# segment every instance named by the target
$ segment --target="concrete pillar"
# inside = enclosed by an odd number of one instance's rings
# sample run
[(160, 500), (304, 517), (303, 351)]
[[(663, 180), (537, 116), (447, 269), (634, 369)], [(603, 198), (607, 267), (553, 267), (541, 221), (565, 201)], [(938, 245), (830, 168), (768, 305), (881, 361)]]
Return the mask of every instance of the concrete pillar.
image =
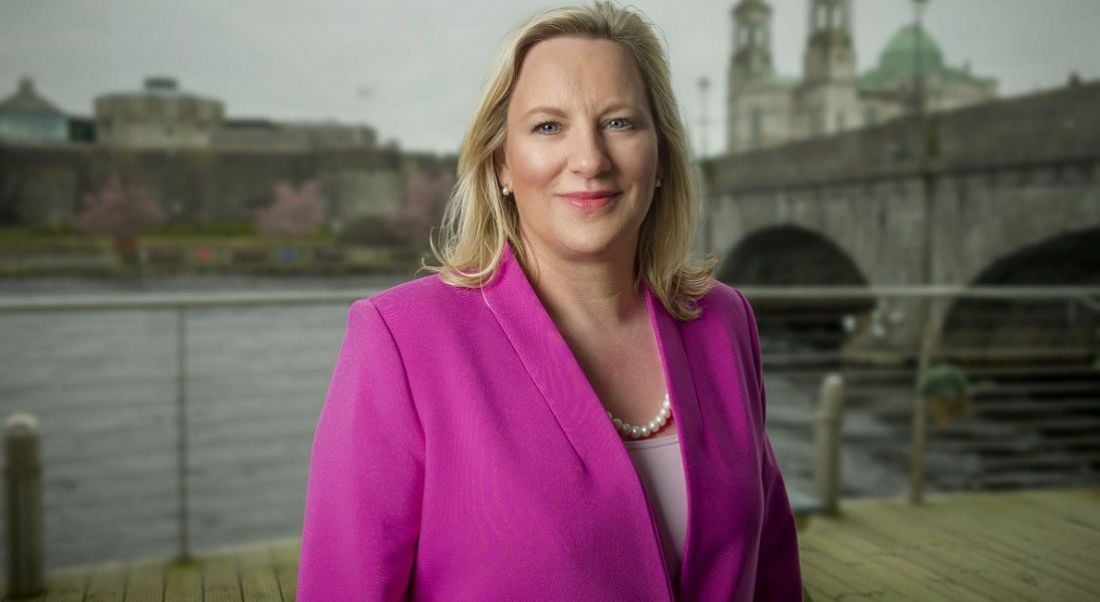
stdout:
[(34, 596), (44, 592), (42, 520), (41, 468), (39, 452), (39, 429), (37, 419), (29, 414), (12, 414), (5, 422), (5, 448), (7, 461), (5, 472), (8, 568), (7, 573), (8, 589), (6, 596), (10, 598), (21, 598)]
[(815, 494), (824, 505), (826, 514), (833, 515), (838, 514), (841, 485), (840, 454), (844, 390), (842, 376), (834, 373), (826, 376), (820, 389), (820, 401), (815, 417), (815, 425), (814, 486)]

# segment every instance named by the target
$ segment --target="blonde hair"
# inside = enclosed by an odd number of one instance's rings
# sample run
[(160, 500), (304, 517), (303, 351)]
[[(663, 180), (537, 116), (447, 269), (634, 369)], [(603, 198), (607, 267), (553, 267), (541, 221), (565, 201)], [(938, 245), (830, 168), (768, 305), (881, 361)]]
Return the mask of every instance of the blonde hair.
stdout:
[(601, 0), (588, 7), (553, 8), (536, 14), (506, 37), (496, 53), (484, 83), (476, 115), (465, 136), (458, 161), (457, 182), (446, 207), (442, 224), (430, 246), (439, 266), (423, 265), (424, 269), (438, 273), (443, 281), (454, 286), (477, 287), (493, 279), (500, 264), (506, 242), (511, 244), (520, 262), (526, 265), (526, 252), (520, 233), (515, 201), (504, 196), (499, 188), (494, 157), (504, 146), (508, 105), (519, 70), (528, 51), (538, 42), (565, 36), (605, 39), (616, 42), (631, 53), (642, 75), (656, 125), (662, 186), (656, 189), (654, 200), (641, 226), (635, 262), (636, 278), (646, 282), (665, 308), (676, 318), (686, 320), (700, 315), (696, 301), (713, 286), (714, 260), (695, 263), (690, 259), (699, 213), (699, 196), (688, 145), (673, 92), (665, 52), (652, 27), (639, 12)]

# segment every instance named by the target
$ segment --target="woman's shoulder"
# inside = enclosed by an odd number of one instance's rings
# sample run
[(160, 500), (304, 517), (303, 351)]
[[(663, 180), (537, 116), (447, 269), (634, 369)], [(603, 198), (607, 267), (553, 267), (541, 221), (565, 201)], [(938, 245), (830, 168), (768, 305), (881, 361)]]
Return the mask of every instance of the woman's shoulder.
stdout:
[(719, 321), (743, 324), (747, 320), (755, 321), (750, 303), (744, 294), (738, 289), (725, 283), (716, 280), (710, 290), (698, 300), (698, 305), (701, 311), (699, 318), (708, 322)]
[(372, 294), (357, 301), (355, 305), (373, 307), (384, 321), (391, 326), (409, 323), (425, 325), (436, 322), (446, 322), (454, 318), (456, 314), (468, 314), (473, 304), (482, 304), (481, 289), (458, 287), (445, 283), (438, 275), (432, 274), (411, 280)]

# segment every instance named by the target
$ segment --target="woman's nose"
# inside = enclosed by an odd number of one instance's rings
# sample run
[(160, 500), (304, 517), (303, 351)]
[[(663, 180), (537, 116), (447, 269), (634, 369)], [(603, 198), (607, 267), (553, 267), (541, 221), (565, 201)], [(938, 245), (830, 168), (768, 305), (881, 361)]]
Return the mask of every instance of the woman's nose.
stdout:
[(599, 131), (586, 128), (575, 128), (570, 153), (571, 170), (577, 174), (589, 178), (597, 176), (609, 170), (611, 166), (611, 161), (606, 146), (606, 142)]

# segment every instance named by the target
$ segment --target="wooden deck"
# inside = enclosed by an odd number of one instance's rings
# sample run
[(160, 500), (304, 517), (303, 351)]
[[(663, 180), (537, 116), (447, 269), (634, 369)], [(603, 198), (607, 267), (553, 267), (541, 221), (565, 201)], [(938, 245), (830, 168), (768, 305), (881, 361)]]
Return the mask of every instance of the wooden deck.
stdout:
[(974, 494), (934, 497), (918, 507), (903, 501), (861, 500), (844, 503), (839, 518), (815, 517), (800, 534), (801, 561), (806, 589), (815, 602), (827, 600), (981, 600), (1092, 601), (1100, 599), (1100, 489), (1016, 492), (1009, 494)]
[[(919, 507), (892, 500), (859, 500), (845, 502), (841, 518), (814, 517), (800, 533), (803, 573), (807, 591), (814, 602), (829, 600), (1007, 600), (1068, 601), (1100, 599), (1100, 489), (1017, 492), (1009, 494), (972, 494), (935, 497)], [(294, 600), (298, 548), (296, 540), (287, 540), (208, 554), (187, 565), (153, 561), (111, 564), (53, 573), (48, 594), (35, 600), (54, 602), (232, 602)]]

